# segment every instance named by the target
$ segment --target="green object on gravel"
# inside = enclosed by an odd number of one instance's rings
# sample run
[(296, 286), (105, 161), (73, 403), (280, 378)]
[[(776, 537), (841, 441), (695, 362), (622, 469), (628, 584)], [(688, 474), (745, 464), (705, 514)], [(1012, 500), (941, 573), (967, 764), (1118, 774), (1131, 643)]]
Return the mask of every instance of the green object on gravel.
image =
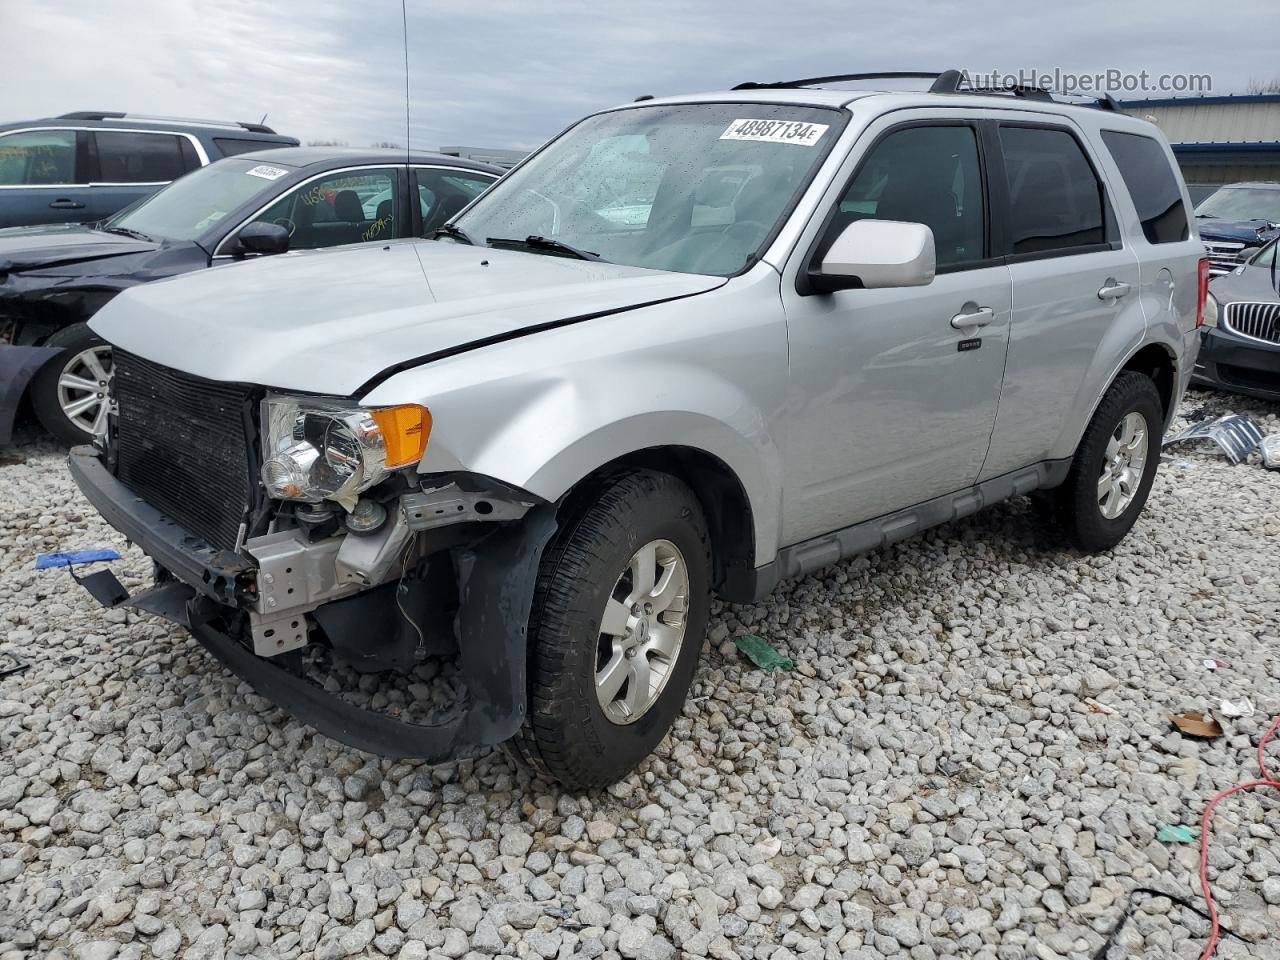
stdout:
[(735, 639), (735, 645), (744, 654), (758, 667), (766, 671), (771, 671), (778, 668), (787, 671), (792, 670), (794, 666), (793, 661), (777, 652), (768, 642), (757, 636), (748, 634), (740, 636)]
[(1167, 842), (1192, 843), (1198, 839), (1198, 830), (1182, 825), (1175, 825), (1171, 826), (1163, 826), (1158, 830), (1157, 837), (1158, 841)]

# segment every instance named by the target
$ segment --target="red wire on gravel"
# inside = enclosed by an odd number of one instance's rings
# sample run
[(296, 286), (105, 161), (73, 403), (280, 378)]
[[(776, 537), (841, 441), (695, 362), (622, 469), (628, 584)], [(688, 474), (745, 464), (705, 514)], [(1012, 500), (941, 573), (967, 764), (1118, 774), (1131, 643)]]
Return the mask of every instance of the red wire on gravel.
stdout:
[(1256, 752), (1261, 778), (1241, 783), (1219, 793), (1210, 801), (1202, 817), (1200, 840), (1200, 876), (1202, 893), (1208, 908), (1211, 926), (1208, 942), (1199, 960), (1208, 960), (1215, 952), (1219, 937), (1220, 929), (1216, 907), (1208, 879), (1208, 838), (1212, 813), (1216, 805), (1225, 798), (1235, 793), (1262, 786), (1280, 790), (1280, 781), (1270, 776), (1265, 765), (1264, 750), (1268, 741), (1280, 726), (1280, 716), (1277, 716), (1259, 741)]

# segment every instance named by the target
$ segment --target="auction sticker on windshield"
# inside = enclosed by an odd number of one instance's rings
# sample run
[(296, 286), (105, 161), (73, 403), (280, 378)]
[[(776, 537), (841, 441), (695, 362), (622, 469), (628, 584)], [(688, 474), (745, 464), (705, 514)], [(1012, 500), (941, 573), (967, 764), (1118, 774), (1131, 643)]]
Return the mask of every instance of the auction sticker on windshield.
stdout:
[(253, 176), (269, 180), (274, 180), (285, 175), (288, 171), (285, 169), (268, 165), (259, 165), (247, 171), (247, 174)]
[(741, 140), (814, 146), (827, 130), (829, 125), (796, 121), (780, 121), (759, 119), (741, 118), (733, 121), (719, 139), (724, 140)]

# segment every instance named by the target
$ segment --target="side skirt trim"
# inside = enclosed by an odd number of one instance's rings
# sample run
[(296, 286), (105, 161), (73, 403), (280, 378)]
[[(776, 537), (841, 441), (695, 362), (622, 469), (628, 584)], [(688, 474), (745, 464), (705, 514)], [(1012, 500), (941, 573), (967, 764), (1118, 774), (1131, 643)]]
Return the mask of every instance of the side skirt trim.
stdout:
[(852, 525), (781, 549), (773, 562), (749, 571), (740, 569), (726, 578), (720, 596), (734, 602), (759, 602), (782, 580), (800, 577), (844, 559), (870, 552), (928, 529), (972, 514), (983, 508), (1007, 499), (1058, 486), (1066, 479), (1072, 460), (1064, 459), (1043, 462), (987, 480), (960, 491), (938, 497), (910, 507)]

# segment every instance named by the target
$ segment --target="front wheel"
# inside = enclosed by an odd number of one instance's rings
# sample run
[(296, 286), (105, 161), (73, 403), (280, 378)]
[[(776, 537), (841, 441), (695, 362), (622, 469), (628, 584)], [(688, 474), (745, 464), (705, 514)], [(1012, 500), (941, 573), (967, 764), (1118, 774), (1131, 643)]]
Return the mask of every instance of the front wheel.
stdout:
[(709, 538), (699, 501), (686, 484), (668, 475), (644, 471), (610, 479), (588, 502), (569, 512), (541, 564), (530, 623), (528, 660), (529, 714), (510, 747), (518, 759), (574, 790), (597, 789), (619, 780), (644, 760), (666, 735), (684, 702), (698, 661), (709, 615), (711, 562)]
[(110, 402), (109, 392), (112, 364), (111, 347), (81, 322), (57, 331), (45, 341), (44, 346), (62, 348), (63, 352), (46, 363), (32, 381), (30, 391), (32, 406), (39, 420), (48, 431), (65, 442), (73, 445), (91, 442), (94, 436), (105, 431)]
[(1142, 373), (1124, 372), (1115, 381), (1104, 396), (1076, 450), (1067, 480), (1050, 494), (1057, 522), (1072, 544), (1087, 552), (1102, 552), (1116, 545), (1131, 529), (1145, 505), (1158, 466), (1163, 436), (1163, 406), (1153, 381)]

